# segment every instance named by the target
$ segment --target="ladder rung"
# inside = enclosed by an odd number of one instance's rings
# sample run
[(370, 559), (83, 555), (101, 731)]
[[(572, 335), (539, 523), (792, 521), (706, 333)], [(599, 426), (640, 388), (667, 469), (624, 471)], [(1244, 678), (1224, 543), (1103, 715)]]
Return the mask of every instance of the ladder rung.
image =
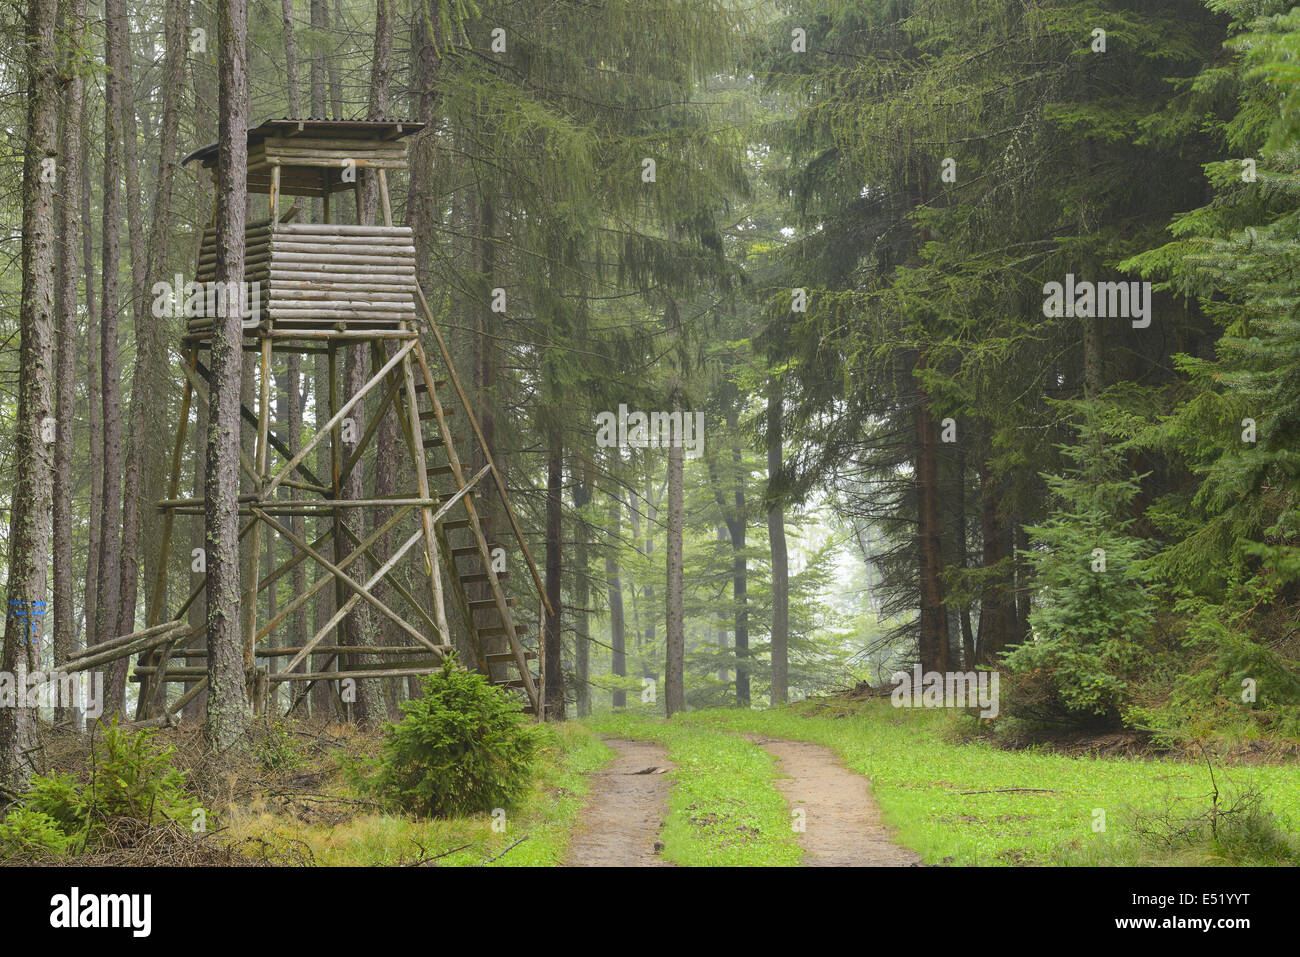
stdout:
[[(527, 688), (524, 682), (521, 678), (507, 681), (496, 681), (491, 683), (497, 686), (509, 688)], [(532, 678), (534, 686), (538, 685), (540, 681), (539, 676), (533, 675)]]
[[(504, 626), (497, 625), (497, 626), (480, 627), (476, 629), (477, 633), (481, 636), (485, 636), (504, 635), (506, 630)], [(531, 634), (531, 627), (521, 624), (515, 624), (516, 635), (526, 635)]]
[[(419, 418), (421, 421), (425, 421), (436, 418), (436, 412), (433, 409), (420, 411)], [(442, 412), (444, 417), (449, 417), (455, 414), (455, 407), (443, 407)]]
[(448, 475), (453, 474), (452, 466), (448, 465), (443, 466), (435, 466), (429, 467), (427, 471), (429, 475)]
[(426, 438), (423, 443), (423, 447), (426, 449), (443, 446), (444, 442), (443, 438), (439, 437), (435, 437), (433, 438)]
[[(488, 663), (515, 663), (515, 657), (513, 653), (496, 653), (484, 655), (485, 659)], [(524, 658), (527, 660), (535, 660), (537, 657), (537, 653), (530, 651), (524, 651)]]
[[(416, 382), (415, 387), (415, 392), (427, 392), (427, 384), (423, 377), (419, 377)], [(438, 379), (434, 381), (435, 389), (442, 389), (446, 387), (446, 380)]]
[[(460, 581), (467, 584), (485, 582), (489, 582), (489, 575), (485, 572), (477, 573), (463, 574), (459, 575)], [(498, 580), (502, 580), (508, 577), (508, 572), (497, 572), (496, 576)]]
[(444, 521), (440, 523), (445, 530), (456, 530), (469, 528), (471, 522), (467, 519), (456, 519), (448, 521)]
[[(453, 548), (449, 551), (453, 557), (463, 557), (468, 556), (479, 557), (479, 550), (477, 545), (466, 546)], [(488, 543), (487, 547), (490, 554), (495, 549), (501, 546), (497, 543)]]
[[(496, 607), (495, 599), (483, 599), (479, 600), (472, 600), (468, 602), (471, 611)], [(517, 600), (513, 598), (506, 598), (506, 606), (513, 606), (517, 604)]]

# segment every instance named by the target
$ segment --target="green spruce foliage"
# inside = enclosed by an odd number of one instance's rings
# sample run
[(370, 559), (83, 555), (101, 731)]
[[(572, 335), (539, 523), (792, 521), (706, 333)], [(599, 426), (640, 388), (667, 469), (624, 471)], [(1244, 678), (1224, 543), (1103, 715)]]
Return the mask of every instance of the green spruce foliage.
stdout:
[(197, 799), (187, 791), (187, 773), (174, 765), (175, 748), (157, 743), (157, 732), (150, 730), (133, 731), (118, 727), (115, 720), (95, 743), (91, 767), (82, 775), (59, 773), (35, 776), (23, 804), (12, 809), (0, 825), (0, 856), (38, 847), (56, 853), (78, 847), (92, 846), (115, 830), (114, 823), (125, 821), (147, 826), (175, 824), (189, 831), (198, 812), (205, 813)]
[(61, 829), (58, 822), (45, 813), (21, 805), (11, 809), (0, 823), (0, 860), (10, 857), (23, 857), (47, 855), (60, 855), (66, 853), (74, 839)]
[(425, 816), (453, 816), (511, 807), (531, 786), (533, 768), (543, 732), (520, 711), (518, 703), (480, 674), (460, 670), (449, 657), (442, 670), (422, 678), (422, 696), (402, 704), (403, 720), (387, 726), (382, 755), (373, 766), (377, 773), (363, 781), (363, 787), (404, 811)]
[(1220, 123), (1229, 157), (1204, 164), (1213, 199), (1171, 221), (1172, 240), (1122, 264), (1189, 300), (1223, 330), (1210, 354), (1179, 353), (1173, 359), (1184, 378), (1167, 413), (1135, 434), (1136, 444), (1187, 469), (1190, 479), (1169, 485), (1146, 512), (1163, 543), (1152, 564), (1176, 601), (1172, 608), (1186, 653), (1181, 674), (1168, 683), (1168, 696), (1141, 713), (1143, 722), (1169, 739), (1201, 736), (1213, 728), (1231, 727), (1239, 733), (1295, 733), (1300, 706), (1300, 681), (1292, 622), (1300, 593), (1300, 331), (1300, 98), (1295, 87), (1300, 50), (1300, 13), (1285, 3), (1212, 2), (1208, 6), (1231, 17), (1226, 48), (1234, 56), (1225, 64), (1206, 67), (1191, 86), (1189, 107), (1204, 119), (1206, 103), (1227, 97), (1236, 105)]
[(1007, 654), (1002, 662), (1016, 674), (1008, 707), (1013, 715), (1050, 721), (1113, 726), (1119, 723), (1133, 682), (1141, 679), (1151, 663), (1147, 645), (1155, 620), (1145, 541), (1131, 533), (1130, 505), (1139, 488), (1138, 478), (1125, 472), (1122, 450), (1104, 444), (1093, 409), (1087, 409), (1078, 431), (1080, 444), (1061, 449), (1073, 466), (1060, 475), (1045, 475), (1056, 505), (1048, 521), (1030, 529), (1039, 600), (1031, 619), (1033, 637)]

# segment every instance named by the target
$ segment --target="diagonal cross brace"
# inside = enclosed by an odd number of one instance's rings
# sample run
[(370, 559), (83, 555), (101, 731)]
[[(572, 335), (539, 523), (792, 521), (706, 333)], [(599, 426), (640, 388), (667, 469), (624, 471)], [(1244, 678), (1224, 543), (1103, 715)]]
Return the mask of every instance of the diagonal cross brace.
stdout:
[[(292, 450), (272, 432), (268, 432), (268, 439), (272, 447), (287, 460), (292, 458)], [(320, 488), (326, 487), (324, 483), (314, 474), (306, 464), (300, 462), (295, 465), (296, 469), (307, 481)], [(241, 403), (241, 417), (250, 424), (254, 425), (258, 424), (257, 416), (246, 406)], [(195, 368), (202, 377), (206, 378), (210, 375), (206, 367), (196, 359)], [(202, 392), (200, 397), (207, 401)]]
[[(425, 534), (422, 528), (412, 535), (367, 582), (363, 589), (358, 589), (310, 641), (305, 644), (289, 663), (279, 670), (283, 672), (292, 671), (346, 615), (364, 595), (368, 597), (366, 590), (383, 578), (400, 559)], [(451, 498), (430, 518), (430, 524), (435, 523), (491, 469), (490, 465), (480, 470)], [(421, 638), (426, 645), (441, 653), (450, 646), (438, 647)], [(291, 704), (286, 714), (291, 713), (303, 696), (299, 695)]]
[[(255, 640), (260, 641), (275, 630), (280, 624), (307, 602), (329, 583), (330, 579), (322, 577), (306, 591), (298, 595), (258, 632)], [(341, 570), (345, 569), (385, 534), (399, 523), (411, 509), (410, 505), (399, 510), (382, 526), (374, 531), (352, 552), (337, 563)], [(313, 543), (313, 548), (319, 547), (323, 540), (332, 536), (334, 532), (328, 531)]]
[[(421, 530), (413, 534), (363, 586), (358, 586), (354, 592), (317, 633), (281, 671), (291, 671), (311, 650), (321, 640), (340, 623), (364, 596), (375, 605), (375, 600), (368, 595), (368, 590), (376, 584), (395, 566), (402, 556), (424, 536)], [(432, 650), (440, 654), (449, 646), (437, 646), (407, 626), (407, 630)], [(359, 646), (357, 651), (364, 652), (365, 648)]]
[[(440, 647), (435, 645), (382, 602), (369, 593), (370, 584), (363, 585), (357, 582), (269, 514), (258, 508), (253, 508), (254, 514), (277, 530), (287, 539), (299, 548), (305, 551), (331, 573), (338, 580), (354, 591), (354, 596), (363, 598), (417, 641), (435, 651), (442, 651)], [(390, 566), (383, 569), (379, 578), (383, 577), (395, 562), (391, 562)]]
[(264, 498), (269, 497), (293, 469), (297, 467), (318, 444), (325, 439), (355, 405), (362, 401), (371, 389), (384, 380), (387, 375), (414, 347), (418, 340), (412, 338), (396, 351), (392, 359), (369, 380), (325, 423), (287, 464), (283, 467), (261, 492)]

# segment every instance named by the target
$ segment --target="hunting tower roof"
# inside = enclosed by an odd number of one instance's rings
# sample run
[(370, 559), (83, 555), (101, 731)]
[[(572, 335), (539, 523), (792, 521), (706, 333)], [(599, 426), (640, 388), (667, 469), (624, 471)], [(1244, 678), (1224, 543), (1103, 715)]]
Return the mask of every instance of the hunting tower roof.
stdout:
[[(266, 121), (248, 131), (248, 186), (251, 192), (271, 192), (272, 169), (278, 167), (279, 191), (291, 195), (321, 196), (356, 186), (355, 168), (406, 169), (406, 138), (422, 130), (426, 124), (404, 120), (352, 120), (279, 118)], [(218, 161), (218, 143), (212, 143), (192, 152), (184, 158), (183, 165), (198, 160), (215, 175)], [(351, 166), (353, 175), (344, 175)]]

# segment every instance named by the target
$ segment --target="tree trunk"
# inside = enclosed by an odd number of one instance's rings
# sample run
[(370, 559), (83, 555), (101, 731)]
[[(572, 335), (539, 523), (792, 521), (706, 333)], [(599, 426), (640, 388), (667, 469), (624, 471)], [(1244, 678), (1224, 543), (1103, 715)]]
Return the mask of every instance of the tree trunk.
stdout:
[[(605, 569), (610, 612), (611, 652), (611, 670), (613, 675), (620, 678), (626, 676), (625, 625), (622, 582), (617, 550), (621, 535), (621, 505), (617, 498), (611, 497), (609, 508), (609, 519), (611, 527), (611, 546), (606, 550)], [(617, 709), (626, 707), (626, 693), (621, 686), (612, 691), (612, 707)]]
[[(273, 416), (270, 427), (272, 433), (284, 437), (288, 403), (289, 385), (287, 371), (288, 362), (282, 363), (279, 370), (275, 369), (275, 357), (272, 353), (272, 402)], [(264, 558), (263, 571), (259, 577), (260, 581), (268, 581), (277, 567), (279, 534), (268, 532), (263, 546)], [(281, 583), (278, 579), (266, 589), (265, 621), (269, 622), (275, 619), (278, 612), (278, 595)], [(279, 693), (283, 690), (283, 685), (268, 685), (266, 709), (272, 713), (276, 711)], [(282, 660), (275, 657), (267, 659), (266, 667), (268, 674), (275, 674)], [(281, 644), (274, 633), (267, 637), (268, 646), (275, 648)], [(284, 497), (285, 489), (277, 489), (275, 497)], [(291, 516), (287, 520), (292, 531), (295, 516)], [(297, 353), (289, 354), (297, 359)]]
[[(684, 675), (684, 655), (685, 651), (683, 593), (683, 476), (684, 470), (683, 449), (680, 442), (674, 442), (669, 446), (667, 468), (668, 524), (666, 536), (666, 650), (665, 677), (665, 709), (668, 717), (685, 710)], [(681, 404), (679, 395), (674, 387), (673, 403), (674, 411), (680, 414)]]
[[(751, 700), (750, 671), (748, 655), (747, 559), (745, 554), (747, 527), (747, 506), (742, 452), (738, 445), (733, 450), (732, 458), (735, 474), (730, 505), (727, 500), (724, 481), (718, 473), (715, 459), (709, 458), (710, 479), (716, 501), (725, 523), (732, 548), (733, 623), (736, 665), (736, 698), (738, 707), (749, 707)], [(730, 434), (735, 435), (738, 424), (737, 402), (728, 410), (726, 419)]]
[[(122, 491), (121, 374), (119, 359), (118, 283), (121, 207), (120, 179), (122, 164), (122, 143), (123, 57), (120, 32), (112, 28), (106, 30), (106, 53), (103, 192), (102, 257), (101, 385), (104, 456), (96, 633), (99, 642), (113, 639), (119, 619), (121, 568), (120, 542)], [(127, 661), (121, 659), (106, 668), (104, 719), (123, 709)], [(106, 19), (113, 19), (111, 2), (106, 11)]]
[(738, 707), (749, 708), (751, 701), (750, 666), (748, 662), (748, 615), (747, 592), (746, 530), (744, 517), (745, 497), (742, 477), (738, 481), (735, 493), (737, 512), (741, 517), (738, 521), (728, 523), (733, 550), (733, 570), (734, 638), (736, 661), (736, 697)]
[[(392, 0), (377, 0), (375, 8), (376, 18), (367, 115), (371, 119), (380, 119), (389, 115), (393, 39)], [(384, 415), (376, 433), (376, 450), (374, 479), (376, 496), (394, 492), (393, 473), (396, 463), (396, 438), (393, 428), (392, 412)], [(365, 170), (362, 179), (363, 197), (362, 224), (374, 224), (379, 222), (380, 195), (378, 177), (375, 171)], [(397, 679), (384, 679), (378, 688), (383, 693), (385, 710), (393, 717), (397, 716)], [(387, 634), (392, 640), (381, 640), (384, 645), (400, 640), (392, 623), (369, 612), (375, 639)], [(375, 588), (375, 595), (388, 604), (392, 590), (382, 580)], [(388, 535), (377, 543), (375, 553), (382, 560), (388, 557)], [(388, 517), (387, 509), (371, 512), (375, 526), (381, 525)], [(356, 351), (360, 354), (364, 347), (358, 346)]]
[[(159, 155), (154, 206), (152, 210), (144, 290), (149, 290), (154, 283), (164, 279), (175, 178), (178, 163), (177, 144), (189, 41), (189, 3), (184, 0), (168, 0), (165, 13), (165, 47), (162, 114), (159, 135)], [(140, 504), (140, 535), (146, 584), (155, 581), (161, 556), (161, 521), (154, 504), (164, 496), (168, 454), (164, 439), (168, 432), (167, 414), (169, 385), (169, 366), (166, 336), (170, 324), (164, 319), (154, 318), (147, 324), (147, 352), (143, 366), (149, 397), (142, 404), (143, 438), (141, 448), (139, 498)], [(158, 610), (153, 607), (155, 596), (152, 587), (146, 587), (146, 620), (153, 620)], [(167, 608), (166, 579), (164, 575), (164, 591), (158, 597)]]
[[(716, 642), (720, 655), (724, 655), (729, 648), (728, 633), (725, 624), (726, 619), (721, 615), (716, 615)], [(716, 528), (716, 540), (719, 544), (719, 555), (722, 550), (721, 546), (727, 543), (730, 538), (725, 524), (719, 524)], [(717, 670), (717, 678), (719, 682), (726, 683), (730, 681), (730, 670), (724, 666)], [(721, 598), (721, 591), (717, 597)]]
[[(360, 679), (356, 683), (355, 720), (362, 725), (376, 725), (388, 715), (383, 700), (383, 689), (378, 679)], [(345, 644), (361, 649), (374, 645), (375, 615), (368, 602), (358, 602), (344, 620)], [(344, 401), (356, 395), (369, 377), (366, 372), (364, 345), (346, 348)], [(349, 536), (340, 529), (335, 536), (337, 563), (367, 534), (361, 522), (361, 509), (351, 508), (339, 510), (343, 513), (340, 524), (352, 532)], [(345, 436), (342, 445), (342, 460), (347, 461), (357, 450), (366, 427), (363, 417), (365, 402), (361, 401), (354, 406), (348, 417), (352, 420), (352, 441)], [(362, 463), (357, 462), (343, 484), (340, 495), (345, 501), (362, 499), (364, 486)], [(368, 654), (349, 655), (350, 663), (368, 665), (376, 662), (375, 656)], [(367, 576), (360, 574), (363, 583)]]
[(772, 623), (770, 649), (772, 678), (771, 689), (771, 701), (773, 705), (786, 703), (788, 699), (788, 647), (789, 621), (788, 558), (783, 509), (778, 496), (780, 491), (779, 485), (783, 464), (783, 436), (782, 405), (778, 381), (774, 377), (769, 388), (767, 413), (768, 527), (771, 562)]
[[(977, 662), (992, 666), (1009, 642), (1014, 625), (1009, 561), (1010, 535), (1000, 511), (1000, 503), (1004, 495), (1004, 484), (993, 474), (986, 454), (978, 469), (981, 492), (981, 514), (982, 564), (986, 575), (982, 589), (977, 644)], [(988, 577), (990, 569), (1004, 563), (1007, 570), (993, 578)]]
[(437, 79), (441, 63), (440, 48), (440, 0), (423, 0), (417, 6), (411, 19), (410, 70), (411, 112), (416, 120), (426, 124), (426, 128), (410, 140), (409, 153), (410, 172), (406, 203), (406, 225), (412, 229), (414, 239), (417, 280), (423, 290), (433, 289), (431, 265), (435, 219), (433, 188), (433, 160), (434, 112)]
[[(192, 493), (195, 498), (205, 498), (207, 493), (206, 474), (206, 440), (210, 418), (207, 402), (200, 401), (196, 403), (196, 435), (200, 437), (195, 447), (193, 466)], [(188, 611), (187, 621), (191, 628), (205, 628), (207, 619), (207, 592), (205, 588), (191, 605)], [(200, 693), (184, 707), (183, 716), (187, 721), (198, 722), (206, 720), (206, 698)], [(194, 574), (191, 570), (185, 579), (187, 596), (205, 575)], [(197, 529), (190, 543), (190, 548), (204, 548), (206, 543), (203, 529)], [(206, 657), (189, 658), (185, 664), (192, 667), (206, 667)], [(188, 643), (193, 647), (203, 647), (197, 637)], [(186, 561), (187, 570), (192, 569), (191, 561)], [(192, 683), (187, 682), (185, 686), (186, 691), (190, 690)], [(202, 636), (201, 630), (195, 635)]]
[[(327, 356), (318, 354), (314, 358), (314, 389), (315, 409), (314, 426), (318, 432), (330, 418), (329, 397), (332, 364)], [(317, 681), (312, 685), (310, 710), (312, 717), (327, 720), (337, 714), (337, 704), (331, 681)], [(314, 603), (313, 630), (319, 630), (330, 620), (335, 610), (335, 588), (327, 586), (321, 588)], [(328, 482), (332, 471), (331, 439), (317, 445), (316, 462), (316, 473)], [(321, 653), (310, 656), (311, 670), (317, 673), (331, 669), (332, 665), (330, 657)], [(333, 517), (326, 517), (322, 509), (322, 517), (316, 520), (314, 532), (318, 537), (329, 529)], [(313, 583), (328, 574), (325, 569), (313, 563), (315, 574)]]
[(283, 31), (283, 39), (285, 55), (287, 96), (290, 116), (296, 119), (303, 118), (299, 87), (296, 34), (294, 19), (294, 0), (281, 0)]
[(1103, 336), (1103, 318), (1091, 317), (1084, 320), (1084, 382), (1085, 398), (1092, 399), (1097, 397), (1104, 387), (1102, 334)]
[[(89, 426), (88, 449), (91, 481), (83, 604), (84, 646), (88, 647), (98, 641), (97, 615), (104, 465), (100, 358), (101, 336), (100, 316), (97, 306), (90, 196), (90, 162), (83, 162), (81, 168), (81, 181), (79, 185), (84, 280), (87, 308), (86, 347), (87, 421)], [(89, 97), (83, 95), (80, 114), (80, 126), (84, 133), (90, 126)]]
[[(241, 589), (238, 547), (238, 512), (242, 322), (238, 301), (233, 301), (215, 318), (211, 357), (211, 417), (207, 445), (208, 487), (205, 508), (208, 611), (207, 627), (208, 671), (206, 738), (215, 749), (228, 749), (238, 740), (249, 721), (240, 612)], [(247, 28), (246, 0), (218, 0), (219, 89), (218, 196), (216, 230), (217, 282), (242, 284), (244, 276), (244, 237), (247, 181), (247, 114), (249, 103), (246, 52)]]
[(590, 676), (590, 618), (589, 607), (590, 595), (588, 541), (588, 525), (585, 509), (591, 498), (590, 478), (584, 469), (575, 468), (575, 472), (581, 471), (581, 478), (574, 484), (574, 502), (576, 515), (575, 530), (575, 555), (576, 572), (574, 579), (574, 600), (575, 666), (577, 686), (575, 692), (577, 713), (579, 718), (590, 716), (591, 711)]
[[(290, 352), (288, 357), (285, 388), (287, 404), (286, 415), (287, 444), (292, 454), (296, 455), (301, 450), (303, 429), (303, 401), (301, 365), (301, 356), (295, 352)], [(307, 609), (304, 604), (294, 615), (291, 640), (296, 648), (304, 646), (309, 638), (307, 627)], [(307, 589), (306, 562), (299, 562), (291, 572), (293, 595), (302, 595)], [(304, 516), (296, 515), (290, 518), (291, 531), (298, 537), (306, 539), (306, 521)], [(297, 666), (298, 670), (306, 670), (305, 660)]]
[[(122, 96), (118, 99), (128, 232), (128, 246), (131, 280), (129, 285), (135, 358), (131, 379), (131, 395), (122, 497), (118, 614), (116, 622), (110, 622), (114, 635), (129, 634), (135, 630), (139, 569), (140, 509), (142, 478), (147, 471), (143, 463), (149, 435), (145, 425), (145, 410), (157, 403), (153, 354), (157, 323), (148, 321), (145, 303), (147, 267), (142, 221), (138, 137), (135, 108), (129, 14), (123, 0), (105, 0), (105, 26), (115, 57), (110, 60), (110, 69), (119, 74)], [(113, 667), (120, 668), (125, 691), (126, 658)]]
[[(0, 666), (14, 676), (41, 668), (42, 623), (47, 599), (47, 571), (50, 554), (53, 493), (53, 357), (55, 270), (54, 178), (44, 175), (45, 164), (57, 157), (57, 119), (59, 103), (55, 38), (56, 0), (30, 0), (26, 32), (27, 123), (24, 153), (18, 405), (13, 462), (13, 491), (10, 514), (6, 620)], [(0, 707), (0, 781), (22, 784), (31, 765), (29, 751), (34, 745), (36, 709)]]
[[(81, 219), (78, 213), (83, 153), (81, 116), (85, 99), (81, 57), (85, 35), (86, 0), (66, 0), (61, 11), (63, 38), (60, 54), (65, 82), (60, 121), (62, 135), (59, 153), (65, 164), (58, 181), (59, 188), (57, 249), (61, 251), (57, 284), (57, 419), (54, 458), (53, 517), (53, 648), (55, 669), (62, 669), (77, 648), (73, 569), (78, 553), (74, 551), (72, 534), (75, 445), (74, 439), (76, 392), (76, 346), (78, 342), (79, 232)], [(61, 699), (55, 713), (55, 722), (80, 724), (80, 711)]]
[[(440, 0), (421, 0), (411, 16), (409, 76), (406, 88), (409, 92), (409, 111), (416, 119), (427, 127), (408, 142), (409, 174), (405, 211), (405, 223), (412, 231), (415, 254), (416, 280), (422, 290), (433, 290), (432, 258), (434, 246), (434, 228), (437, 223), (434, 205), (433, 168), (434, 102), (440, 57), (436, 40), (440, 26)], [(395, 467), (399, 468), (401, 451), (395, 434), (389, 432), (394, 448)], [(455, 636), (444, 636), (443, 640), (459, 642), (469, 651), (466, 640), (458, 630)], [(411, 695), (418, 693), (418, 679), (407, 680)], [(380, 456), (384, 455), (386, 436), (380, 433)]]
[[(329, 35), (329, 18), (326, 0), (310, 0), (310, 15), (312, 46), (309, 73), (310, 115), (320, 117), (327, 116), (327, 82), (325, 38)], [(326, 405), (329, 387), (329, 364), (326, 355), (316, 355), (313, 361), (313, 391), (315, 399), (315, 426), (318, 430), (328, 420), (329, 414)], [(310, 693), (310, 708), (313, 718), (326, 719), (335, 713), (335, 702), (331, 684), (322, 680), (314, 684)], [(334, 588), (322, 587), (314, 603), (313, 627), (319, 630), (334, 613)], [(316, 453), (317, 475), (330, 475), (331, 455), (328, 442), (321, 442)], [(327, 656), (312, 655), (311, 670), (318, 672), (328, 669)], [(314, 532), (318, 537), (327, 527), (330, 519), (323, 517), (315, 522)], [(319, 222), (324, 218), (318, 201), (314, 212)], [(316, 566), (315, 579), (326, 574), (325, 570)]]
[[(285, 383), (281, 390), (286, 396), (286, 441), (291, 453), (296, 455), (301, 448), (303, 428), (303, 404), (301, 354), (291, 351), (287, 358)], [(285, 52), (287, 96), (290, 114), (294, 118), (303, 118), (298, 69), (296, 29), (293, 17), (293, 0), (282, 0), (283, 39)], [(307, 607), (303, 605), (293, 615), (290, 639), (294, 647), (303, 647), (309, 639)], [(292, 589), (295, 596), (303, 594), (307, 590), (306, 562), (299, 562), (291, 573)], [(307, 534), (305, 516), (295, 515), (289, 518), (290, 527), (295, 536), (305, 540)], [(307, 665), (306, 660), (295, 667), (298, 672), (305, 672)]]
[[(373, 498), (383, 498), (398, 494), (403, 487), (396, 477), (402, 473), (403, 457), (396, 424), (395, 406), (384, 415), (375, 435), (376, 451), (374, 462)], [(398, 720), (401, 715), (399, 705), (407, 696), (404, 690), (419, 679), (403, 679), (391, 678), (383, 681), (385, 704), (391, 720)], [(413, 644), (410, 638), (386, 618), (376, 620), (376, 640), (382, 645)], [(380, 561), (386, 561), (391, 556), (391, 534), (385, 533), (376, 540), (372, 550)], [(388, 508), (371, 509), (371, 532), (375, 531), (391, 518), (393, 510)], [(389, 605), (395, 592), (385, 579), (377, 583), (373, 591), (377, 598)], [(389, 349), (381, 343), (380, 349), (386, 359), (389, 355)]]
[[(967, 531), (966, 470), (964, 446), (958, 445), (956, 451), (954, 500), (955, 498), (954, 538), (957, 555), (956, 565), (964, 573), (968, 567), (969, 552)], [(973, 669), (975, 661), (975, 637), (972, 626), (970, 599), (962, 601), (958, 614), (961, 639), (962, 665), (965, 670)]]
[[(948, 668), (948, 638), (947, 617), (943, 602), (940, 498), (939, 493), (937, 437), (927, 395), (921, 390), (916, 412), (917, 453), (918, 553), (921, 599), (919, 630), (919, 659), (924, 671), (946, 672)], [(919, 368), (925, 368), (924, 355), (919, 361)]]
[[(646, 499), (647, 503), (645, 548), (644, 552), (648, 574), (653, 576), (654, 529), (658, 516), (658, 510), (654, 498), (653, 477), (647, 473), (646, 484)], [(645, 646), (647, 655), (653, 655), (655, 650), (657, 613), (655, 607), (655, 587), (652, 576), (643, 587), (643, 595), (646, 607)], [(644, 677), (655, 677), (655, 673), (647, 668)]]
[[(389, 99), (392, 68), (391, 64), (393, 37), (391, 0), (374, 0), (375, 14), (375, 29), (367, 111), (367, 119), (382, 119), (389, 114)], [(362, 193), (362, 212), (359, 222), (369, 224), (376, 223), (379, 204), (378, 176), (375, 170), (364, 169), (360, 178)]]
[[(499, 447), (497, 439), (497, 411), (501, 406), (500, 350), (491, 332), (498, 327), (501, 317), (491, 312), (489, 290), (496, 285), (496, 260), (495, 251), (496, 219), (492, 183), (482, 183), (477, 203), (471, 196), (471, 251), (479, 285), (470, 294), (470, 304), (474, 317), (472, 336), (473, 389), (471, 397), (483, 437), (484, 450), (473, 444), (473, 468), (476, 472), (486, 464), (485, 451), (491, 454), (504, 483), (508, 481), (508, 458)], [(488, 542), (494, 541), (498, 530), (509, 526), (498, 496), (488, 495), (476, 500), (482, 531)], [(504, 636), (480, 638), (483, 651), (490, 654), (508, 653), (510, 646)], [(493, 592), (487, 584), (478, 584), (470, 591), (473, 600), (488, 600)], [(547, 667), (562, 684), (561, 659), (558, 655), (548, 661)], [(561, 614), (558, 605), (553, 605), (556, 615)]]
[(1025, 558), (1029, 550), (1028, 535), (1023, 525), (1017, 523), (1014, 528), (1013, 547), (1016, 569), (1015, 608), (1015, 644), (1031, 639), (1031, 630), (1029, 620), (1031, 609), (1031, 597), (1033, 585), (1033, 568)]
[[(401, 491), (396, 476), (400, 473), (403, 460), (395, 420), (394, 410), (390, 409), (377, 429), (374, 477), (374, 497), (381, 498), (397, 494)], [(407, 682), (402, 679), (385, 679), (385, 697), (390, 719), (397, 720), (401, 716), (399, 705), (406, 696), (403, 689)], [(410, 639), (387, 618), (378, 621), (377, 639), (384, 645), (411, 644)], [(375, 543), (374, 553), (382, 562), (391, 555), (391, 535), (386, 533)], [(391, 517), (391, 509), (381, 508), (372, 510), (372, 532)], [(375, 594), (388, 604), (394, 592), (385, 579), (376, 585)]]
[(309, 90), (311, 115), (317, 117), (327, 116), (326, 88), (327, 84), (326, 65), (327, 54), (323, 43), (329, 27), (328, 9), (325, 0), (310, 0), (311, 50), (311, 60), (309, 68)]
[[(333, 56), (325, 58), (325, 66), (328, 80), (331, 114), (334, 118), (343, 119), (344, 113), (341, 84), (336, 60)], [(325, 11), (326, 16), (325, 25), (326, 29), (341, 34), (344, 29), (342, 11), (340, 0), (334, 0), (332, 14), (327, 7)], [(332, 26), (330, 20), (330, 16), (334, 17)]]
[(547, 486), (545, 520), (546, 543), (545, 582), (547, 598), (552, 610), (545, 614), (544, 647), (545, 686), (544, 690), (545, 714), (546, 720), (562, 720), (565, 716), (564, 679), (562, 667), (562, 594), (561, 585), (562, 563), (562, 530), (563, 446), (559, 423), (552, 423), (547, 429)]
[[(737, 443), (732, 452), (735, 481), (733, 496), (732, 515), (728, 522), (733, 549), (733, 599), (735, 608), (736, 690), (738, 707), (747, 708), (751, 705), (751, 669), (748, 662), (749, 650), (747, 585), (747, 514), (746, 471), (744, 467), (742, 450)], [(728, 428), (734, 436), (738, 428), (738, 413), (734, 405), (728, 415)]]
[[(637, 596), (636, 578), (635, 573), (629, 587), (632, 617), (631, 623), (635, 644), (635, 649), (639, 651), (643, 642)], [(635, 494), (629, 491), (628, 506), (632, 537), (637, 553), (641, 552), (641, 537), (640, 512), (635, 503)]]
[[(205, 55), (193, 54), (191, 81), (196, 124), (201, 128), (212, 128), (217, 122), (217, 90), (216, 45), (212, 44)], [(206, 463), (210, 408), (207, 402), (197, 401), (196, 406), (196, 437), (192, 480), (194, 497), (206, 498), (207, 489)], [(191, 627), (207, 628), (207, 591), (205, 587), (188, 611), (188, 622)], [(206, 695), (199, 694), (182, 710), (186, 721), (206, 722)], [(200, 6), (194, 11), (200, 24), (213, 36), (216, 31), (215, 10), (209, 6)], [(205, 188), (199, 187), (194, 201), (196, 210), (215, 210), (212, 197)], [(198, 527), (190, 544), (191, 548), (207, 547), (205, 527)], [(206, 571), (201, 575), (191, 572), (185, 578), (187, 596), (206, 576)], [(186, 664), (207, 669), (206, 655), (188, 659)], [(197, 637), (190, 645), (194, 647), (205, 647)], [(193, 685), (186, 683), (186, 691)]]

